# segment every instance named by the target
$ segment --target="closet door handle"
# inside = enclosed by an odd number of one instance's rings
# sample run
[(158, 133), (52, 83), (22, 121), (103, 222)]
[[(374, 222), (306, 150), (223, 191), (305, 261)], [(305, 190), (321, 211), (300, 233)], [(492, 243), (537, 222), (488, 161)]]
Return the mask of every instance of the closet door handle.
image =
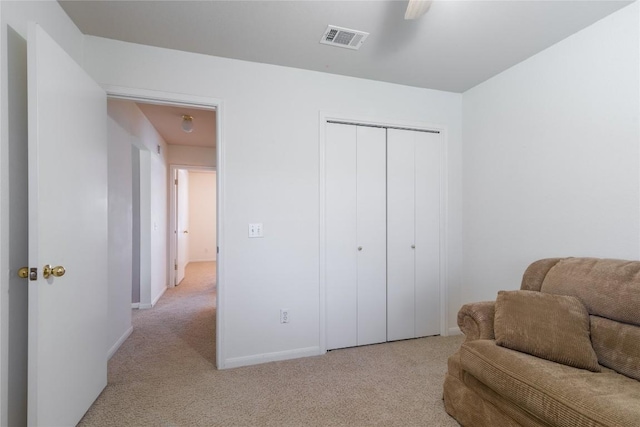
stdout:
[(362, 251), (363, 247), (362, 249), (362, 246), (358, 246), (357, 250), (360, 251)]
[(411, 247), (413, 249), (415, 249), (416, 245), (415, 247), (415, 244), (412, 244)]

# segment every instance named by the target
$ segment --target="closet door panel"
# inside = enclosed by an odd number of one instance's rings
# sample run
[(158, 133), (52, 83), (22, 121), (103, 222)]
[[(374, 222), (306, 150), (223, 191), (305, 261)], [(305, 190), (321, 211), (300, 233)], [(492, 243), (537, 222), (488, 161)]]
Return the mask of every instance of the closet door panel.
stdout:
[(416, 205), (416, 216), (415, 225), (416, 229), (415, 270), (416, 277), (415, 286), (415, 307), (416, 337), (435, 335), (440, 334), (440, 181), (440, 135), (435, 133), (415, 132), (415, 153), (416, 175), (415, 185)]
[(386, 341), (386, 130), (381, 128), (357, 127), (357, 298), (357, 345), (364, 345)]
[(357, 216), (356, 201), (356, 126), (327, 124), (325, 147), (325, 210), (326, 256), (325, 260), (326, 298), (326, 327), (327, 349), (355, 346), (357, 342), (357, 261), (356, 220)]
[(394, 129), (387, 129), (387, 337), (389, 341), (415, 337), (415, 291), (414, 252), (415, 206), (414, 132)]

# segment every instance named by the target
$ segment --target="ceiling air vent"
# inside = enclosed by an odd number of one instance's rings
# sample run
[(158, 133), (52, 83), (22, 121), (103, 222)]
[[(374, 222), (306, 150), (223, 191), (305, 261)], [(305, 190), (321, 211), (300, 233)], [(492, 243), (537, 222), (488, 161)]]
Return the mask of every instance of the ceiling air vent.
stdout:
[(358, 50), (370, 33), (328, 25), (319, 43), (340, 47), (356, 50)]

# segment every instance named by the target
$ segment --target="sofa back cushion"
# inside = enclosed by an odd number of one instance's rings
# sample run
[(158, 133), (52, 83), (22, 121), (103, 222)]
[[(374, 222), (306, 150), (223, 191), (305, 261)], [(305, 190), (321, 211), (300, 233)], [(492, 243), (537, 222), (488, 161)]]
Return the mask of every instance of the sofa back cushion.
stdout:
[(640, 325), (640, 261), (630, 261), (588, 258), (565, 258), (557, 262), (547, 271), (539, 291), (545, 293), (574, 296), (581, 300), (590, 314), (633, 325)]
[(640, 261), (587, 258), (555, 258), (539, 260), (531, 264), (524, 274), (521, 289), (534, 290), (551, 294), (575, 296), (582, 302), (590, 314), (590, 330), (592, 344), (600, 364), (632, 378), (640, 380)]
[(640, 381), (640, 326), (630, 325), (592, 315), (590, 317), (591, 337), (594, 349), (600, 364), (610, 368), (622, 374)]
[(540, 291), (543, 282), (550, 269), (564, 258), (548, 258), (536, 261), (530, 264), (523, 275), (521, 286), (520, 290)]

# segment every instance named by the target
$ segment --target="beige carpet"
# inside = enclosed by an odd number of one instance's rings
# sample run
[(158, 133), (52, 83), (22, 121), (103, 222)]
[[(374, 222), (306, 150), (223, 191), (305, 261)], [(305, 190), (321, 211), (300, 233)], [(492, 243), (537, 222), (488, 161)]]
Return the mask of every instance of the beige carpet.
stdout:
[(412, 426), (458, 426), (445, 412), (441, 398), (447, 357), (459, 347), (463, 337), (434, 337), (332, 351), (322, 356), (219, 371), (215, 367), (215, 263), (193, 263), (188, 266), (186, 278), (179, 287), (169, 289), (154, 308), (149, 310), (133, 310), (134, 332), (110, 361), (108, 386), (80, 422), (81, 426)]

